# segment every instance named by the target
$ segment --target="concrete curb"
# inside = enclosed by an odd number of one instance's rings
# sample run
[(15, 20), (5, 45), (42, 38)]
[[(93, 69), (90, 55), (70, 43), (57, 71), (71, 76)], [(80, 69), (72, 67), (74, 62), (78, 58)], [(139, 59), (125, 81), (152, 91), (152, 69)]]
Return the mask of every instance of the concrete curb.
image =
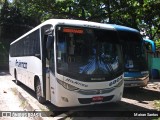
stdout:
[[(21, 88), (18, 88), (15, 90), (14, 91), (19, 98), (21, 102), (22, 101), (21, 107), (25, 108), (24, 109), (24, 111), (42, 111), (38, 109), (40, 108), (39, 107), (35, 105), (32, 104), (28, 98), (28, 97), (23, 91), (23, 96), (22, 94), (22, 90), (19, 89)], [(43, 118), (41, 117), (34, 117), (34, 120), (43, 120)]]
[[(19, 98), (22, 102), (22, 106), (24, 109), (24, 111), (38, 111), (38, 112), (42, 111), (43, 113), (43, 117), (34, 117), (35, 120), (57, 120), (66, 118), (69, 114), (65, 113), (63, 113), (57, 116), (53, 117), (47, 117), (53, 114), (53, 112), (49, 112), (50, 110), (46, 108), (43, 107), (44, 110), (44, 113), (39, 106), (36, 104), (38, 104), (40, 103), (36, 100), (32, 99), (26, 94), (24, 90), (23, 90), (19, 87), (15, 88), (17, 89), (12, 90)], [(48, 112), (45, 113), (45, 111), (46, 111)]]
[(39, 111), (37, 112), (44, 110), (42, 111), (47, 111), (46, 113), (44, 112), (43, 115), (44, 116), (46, 116), (46, 117), (34, 117), (35, 120), (57, 120), (64, 119), (73, 112), (69, 113), (71, 112), (65, 113), (63, 113), (57, 116), (53, 117), (47, 117), (48, 116), (50, 116), (54, 113), (52, 112), (47, 112), (50, 111), (47, 107), (42, 107), (42, 108), (37, 105), (42, 105), (36, 100), (34, 99), (36, 98), (30, 98), (32, 97), (28, 96), (26, 91), (22, 90), (23, 89), (18, 86), (17, 89), (14, 90), (15, 93), (19, 98), (22, 102), (22, 106), (24, 109), (24, 111)]

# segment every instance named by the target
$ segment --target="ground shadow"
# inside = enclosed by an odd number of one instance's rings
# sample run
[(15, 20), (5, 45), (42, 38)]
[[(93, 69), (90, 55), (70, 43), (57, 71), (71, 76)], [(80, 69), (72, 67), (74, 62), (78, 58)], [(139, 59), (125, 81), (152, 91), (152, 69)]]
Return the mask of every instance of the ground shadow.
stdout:
[[(46, 101), (43, 105), (47, 107), (49, 110), (49, 111), (53, 111), (55, 113), (53, 115), (55, 116), (60, 114), (66, 112), (66, 109), (61, 108), (57, 107), (49, 102), (50, 101)], [(35, 99), (36, 99), (36, 95), (34, 91), (22, 83), (20, 83), (19, 87), (23, 89), (25, 91)], [(15, 80), (11, 80), (15, 83), (16, 84)], [(38, 104), (41, 104), (39, 103), (38, 102), (37, 100), (37, 103)]]
[(160, 82), (160, 79), (149, 79), (149, 82), (148, 83)]
[(160, 100), (160, 90), (159, 92), (157, 91), (152, 90), (148, 89), (140, 88), (125, 88), (124, 90), (123, 97), (126, 98), (135, 100), (140, 101), (149, 101)]
[[(20, 87), (30, 95), (36, 99), (36, 95), (34, 91), (33, 90), (29, 88), (25, 85), (22, 83), (19, 84), (21, 85), (18, 85)], [(16, 84), (17, 85), (16, 83), (15, 80), (11, 80)]]
[[(145, 114), (149, 113), (153, 113), (156, 111), (152, 111), (146, 108), (145, 108), (132, 104), (121, 101), (122, 102), (116, 103), (110, 103), (98, 105), (87, 106), (81, 107), (76, 107), (73, 109), (72, 107), (72, 111), (76, 111), (72, 114), (68, 116), (72, 119), (70, 120), (83, 120), (92, 119), (97, 120), (95, 119), (102, 120), (150, 120), (158, 117), (134, 117), (134, 113), (145, 113)], [(83, 118), (78, 118), (81, 117)]]
[(10, 75), (9, 71), (5, 70), (7, 71), (1, 71), (0, 69), (0, 76), (3, 76)]

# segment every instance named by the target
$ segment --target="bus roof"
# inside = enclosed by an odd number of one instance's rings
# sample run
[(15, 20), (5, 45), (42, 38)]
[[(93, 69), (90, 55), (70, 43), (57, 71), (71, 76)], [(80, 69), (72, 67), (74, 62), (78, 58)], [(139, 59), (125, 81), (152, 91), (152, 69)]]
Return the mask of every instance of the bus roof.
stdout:
[(45, 25), (49, 25), (49, 24), (54, 26), (58, 24), (65, 25), (71, 25), (85, 27), (95, 28), (106, 29), (111, 30), (115, 30), (115, 29), (112, 25), (108, 24), (100, 23), (92, 22), (80, 20), (64, 19), (50, 19), (42, 23), (28, 32), (23, 35), (11, 43), (12, 44), (18, 41), (22, 38), (33, 32), (38, 29)]
[(128, 27), (114, 24), (110, 25), (112, 26), (118, 31), (128, 31), (135, 32), (139, 33), (139, 31), (135, 29)]

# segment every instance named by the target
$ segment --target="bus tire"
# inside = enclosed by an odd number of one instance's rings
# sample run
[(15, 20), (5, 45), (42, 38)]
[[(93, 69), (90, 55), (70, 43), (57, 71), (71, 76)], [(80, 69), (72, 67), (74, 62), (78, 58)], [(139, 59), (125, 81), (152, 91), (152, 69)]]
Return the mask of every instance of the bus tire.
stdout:
[(18, 85), (20, 85), (20, 82), (17, 77), (17, 73), (15, 69), (14, 75), (15, 79), (15, 83)]
[(42, 93), (41, 88), (40, 80), (36, 80), (36, 87), (35, 85), (36, 89), (35, 87), (36, 97), (40, 104), (41, 102), (42, 104), (46, 101), (44, 97), (42, 97)]

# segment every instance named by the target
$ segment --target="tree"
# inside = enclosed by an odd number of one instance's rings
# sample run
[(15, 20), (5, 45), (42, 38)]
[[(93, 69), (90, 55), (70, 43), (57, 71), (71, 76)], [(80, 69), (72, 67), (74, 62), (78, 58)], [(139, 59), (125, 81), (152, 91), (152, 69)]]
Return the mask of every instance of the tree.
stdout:
[(75, 19), (88, 20), (90, 21), (103, 22), (119, 24), (135, 28), (141, 31), (144, 31), (145, 35), (150, 37), (150, 39), (157, 39), (157, 33), (160, 27), (160, 15), (159, 17), (160, 9), (160, 2), (156, 0), (86, 0), (53, 0), (29, 0), (31, 1), (25, 0), (15, 0), (12, 4), (12, 6), (16, 7), (20, 12), (22, 16), (27, 16), (26, 19), (31, 19), (34, 21), (36, 21), (35, 24), (36, 25), (45, 20), (51, 18), (56, 18)]
[[(100, 0), (101, 1), (95, 0), (87, 0), (89, 1), (81, 0), (76, 0), (58, 1), (52, 0), (42, 1), (36, 0), (27, 2), (26, 4), (25, 1), (26, 0), (16, 0), (15, 5), (19, 7), (22, 10), (23, 14), (31, 15), (32, 16), (39, 17), (41, 20), (42, 21), (49, 18), (62, 18), (77, 19), (94, 21), (98, 21), (100, 22), (103, 17), (105, 17), (106, 12), (104, 8), (103, 7), (104, 3)], [(25, 3), (25, 8), (24, 6)], [(30, 7), (27, 7), (28, 6)]]
[(150, 1), (145, 1), (143, 5), (143, 12), (144, 16), (142, 17), (143, 21), (142, 26), (145, 31), (146, 31), (146, 35), (150, 37), (149, 38), (153, 40), (155, 39), (155, 40), (159, 38), (158, 36), (158, 32), (160, 29), (160, 13), (159, 15), (160, 11), (160, 1), (152, 0)]
[(5, 1), (6, 0), (0, 0), (0, 5), (3, 5)]

